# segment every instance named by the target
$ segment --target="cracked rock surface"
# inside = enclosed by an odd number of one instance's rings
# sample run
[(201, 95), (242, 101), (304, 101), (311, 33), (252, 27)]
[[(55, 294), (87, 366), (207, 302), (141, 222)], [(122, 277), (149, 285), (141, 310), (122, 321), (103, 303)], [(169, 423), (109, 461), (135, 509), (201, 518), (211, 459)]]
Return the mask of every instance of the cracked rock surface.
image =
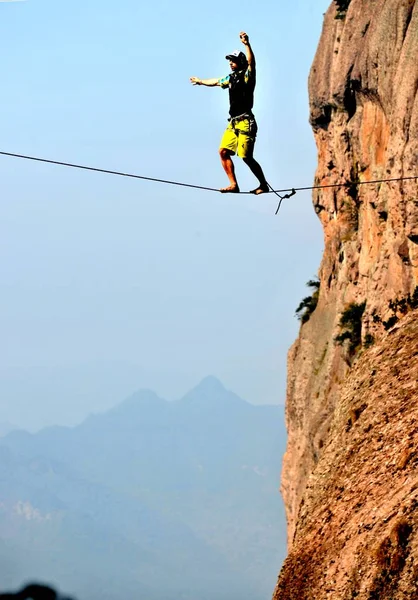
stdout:
[[(363, 186), (362, 182), (418, 176), (418, 3), (414, 0), (353, 0), (339, 4), (345, 8), (342, 12), (333, 1), (325, 16), (323, 30), (309, 79), (310, 117), (319, 154), (315, 185), (352, 184), (314, 191), (313, 204), (324, 231), (325, 248), (319, 271), (320, 287), (318, 303), (289, 352), (286, 412), (288, 440), (282, 475), (282, 492), (287, 512), (289, 557), (284, 566), (273, 598), (288, 599), (415, 598), (402, 582), (411, 581), (415, 551), (413, 469), (414, 461), (409, 444), (416, 434), (411, 421), (403, 421), (406, 414), (413, 418), (413, 402), (418, 400), (416, 387), (418, 358), (413, 339), (408, 337), (409, 360), (402, 353), (402, 336), (414, 331), (418, 349), (418, 331), (414, 329), (414, 304), (409, 302), (418, 286), (418, 184), (415, 178)], [(350, 304), (366, 304), (360, 323), (361, 343), (355, 351), (348, 351), (348, 344), (336, 345), (341, 316)], [(366, 361), (373, 361), (374, 377), (357, 388), (350, 387)], [(400, 504), (373, 476), (378, 465), (381, 478), (398, 490)], [(391, 411), (390, 402), (398, 397), (400, 381), (404, 402)], [(406, 461), (404, 469), (394, 469), (392, 461)], [(382, 427), (382, 440), (375, 441), (373, 435)], [(409, 512), (400, 514), (407, 504), (412, 498)], [(361, 475), (361, 486), (356, 488), (356, 474)], [(400, 371), (393, 372), (388, 355)], [(350, 483), (346, 485), (340, 479), (342, 472)], [(370, 426), (369, 435), (359, 425)], [(406, 437), (397, 428), (401, 421)], [(374, 520), (365, 512), (374, 509)], [(388, 518), (396, 504), (396, 516)], [(385, 381), (379, 377), (384, 365)], [(398, 354), (392, 352), (395, 341)], [(349, 417), (353, 425), (346, 429)]]
[(418, 318), (418, 311), (412, 311), (374, 345), (363, 352), (341, 386), (341, 394), (335, 408), (328, 438), (316, 467), (309, 477), (298, 516), (294, 541), (281, 573), (274, 597), (281, 600), (289, 599), (311, 600), (340, 599), (379, 600), (412, 599), (418, 597)]

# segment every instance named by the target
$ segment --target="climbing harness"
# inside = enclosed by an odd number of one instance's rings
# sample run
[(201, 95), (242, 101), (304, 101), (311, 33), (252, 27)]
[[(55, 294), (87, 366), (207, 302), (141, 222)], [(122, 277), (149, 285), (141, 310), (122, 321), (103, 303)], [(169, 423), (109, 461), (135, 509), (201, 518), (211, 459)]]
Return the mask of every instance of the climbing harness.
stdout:
[[(236, 136), (242, 135), (246, 136), (255, 140), (257, 136), (258, 126), (254, 116), (251, 112), (249, 113), (244, 113), (240, 115), (234, 117), (230, 117), (229, 119), (231, 127), (234, 132)], [(246, 120), (248, 120), (249, 124), (249, 131), (244, 131), (236, 128), (236, 124)]]

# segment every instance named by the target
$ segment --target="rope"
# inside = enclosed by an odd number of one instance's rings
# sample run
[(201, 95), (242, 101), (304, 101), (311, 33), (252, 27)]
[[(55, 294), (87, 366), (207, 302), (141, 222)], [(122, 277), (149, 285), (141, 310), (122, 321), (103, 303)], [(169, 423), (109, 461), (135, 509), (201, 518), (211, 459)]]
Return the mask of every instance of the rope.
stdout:
[(276, 192), (268, 182), (267, 184), (270, 189), (270, 192), (272, 192), (277, 196), (280, 198), (279, 203), (276, 210), (275, 215), (277, 215), (280, 209), (283, 200), (291, 197), (296, 194), (296, 190), (293, 188), (290, 193), (288, 193), (282, 196), (277, 190)]
[(321, 185), (304, 187), (283, 189), (284, 190), (277, 190), (277, 192), (291, 192), (295, 189), (295, 192), (302, 191), (324, 189), (331, 188), (335, 188), (348, 187), (360, 185), (368, 185), (401, 181), (410, 180), (418, 180), (418, 175), (416, 176), (412, 176), (393, 178), (383, 179), (379, 180), (359, 181), (346, 181), (345, 183)]
[[(202, 190), (219, 192), (220, 190), (216, 188), (157, 178), (150, 177), (129, 173), (70, 163), (8, 152), (0, 151), (0, 155), (27, 160), (56, 165), (107, 174), (143, 180)], [(270, 189), (267, 193), (273, 193), (279, 197), (280, 201), (275, 214), (277, 215), (280, 209), (283, 200), (291, 197), (300, 191), (310, 191), (324, 189), (348, 187), (363, 185), (371, 185), (410, 180), (418, 180), (418, 176), (413, 176), (364, 181), (348, 181), (344, 183), (331, 184), (301, 187), (275, 190), (268, 184)], [(241, 194), (249, 194), (252, 192), (238, 192)]]
[(149, 177), (128, 173), (110, 170), (77, 164), (58, 161), (36, 157), (24, 155), (5, 152), (0, 151), (0, 155), (34, 161), (50, 164), (85, 170), (108, 174), (156, 182), (204, 190), (211, 191), (219, 191), (219, 189), (179, 182)]

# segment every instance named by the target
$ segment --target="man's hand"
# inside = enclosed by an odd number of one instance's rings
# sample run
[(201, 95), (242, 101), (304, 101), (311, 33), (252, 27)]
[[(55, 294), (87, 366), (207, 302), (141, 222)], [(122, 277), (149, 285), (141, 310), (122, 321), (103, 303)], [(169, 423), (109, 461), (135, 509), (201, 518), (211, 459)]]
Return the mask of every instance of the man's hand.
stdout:
[(218, 78), (206, 79), (201, 79), (196, 77), (192, 77), (191, 76), (190, 81), (193, 85), (201, 85), (211, 87), (218, 86), (219, 84), (219, 80)]
[(240, 39), (242, 43), (246, 46), (250, 45), (249, 44), (249, 38), (247, 34), (248, 33), (242, 32), (240, 34)]
[(255, 57), (250, 43), (249, 38), (247, 33), (242, 31), (240, 34), (240, 38), (241, 42), (245, 45), (246, 49), (246, 55), (249, 69), (255, 76)]

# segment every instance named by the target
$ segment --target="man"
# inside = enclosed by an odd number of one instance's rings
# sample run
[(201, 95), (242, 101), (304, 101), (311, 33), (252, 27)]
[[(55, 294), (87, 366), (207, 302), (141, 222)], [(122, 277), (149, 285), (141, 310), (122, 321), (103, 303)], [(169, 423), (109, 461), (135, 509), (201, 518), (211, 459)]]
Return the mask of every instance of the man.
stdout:
[(226, 56), (231, 68), (231, 73), (222, 79), (209, 79), (203, 80), (192, 76), (190, 80), (193, 85), (202, 85), (211, 87), (218, 86), (224, 89), (229, 88), (230, 108), (230, 116), (228, 126), (224, 133), (219, 150), (221, 161), (230, 183), (228, 187), (219, 190), (224, 193), (239, 193), (240, 191), (235, 174), (234, 164), (231, 158), (235, 153), (245, 162), (259, 181), (259, 186), (251, 192), (257, 194), (268, 192), (269, 188), (261, 167), (253, 157), (254, 146), (257, 132), (257, 125), (252, 111), (254, 98), (254, 92), (256, 81), (256, 64), (254, 54), (250, 44), (248, 36), (245, 32), (240, 32), (240, 39), (246, 49), (246, 54), (237, 50)]

